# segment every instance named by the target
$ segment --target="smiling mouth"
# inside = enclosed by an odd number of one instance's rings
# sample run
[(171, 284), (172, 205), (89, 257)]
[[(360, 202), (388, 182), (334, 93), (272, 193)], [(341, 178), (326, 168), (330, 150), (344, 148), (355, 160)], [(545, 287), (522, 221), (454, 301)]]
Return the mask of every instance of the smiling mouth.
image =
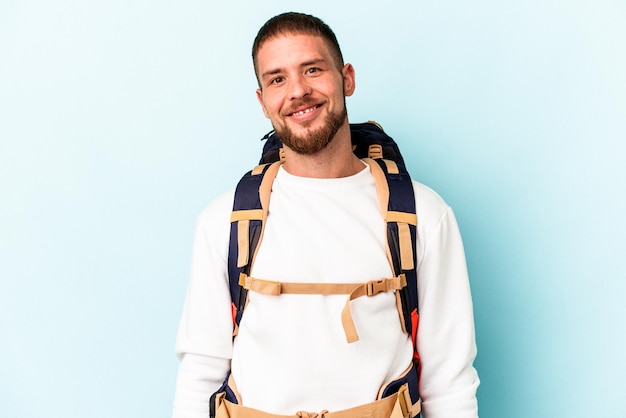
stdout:
[(288, 116), (301, 116), (312, 112), (321, 106), (319, 105), (314, 105), (312, 107), (294, 112), (289, 114)]

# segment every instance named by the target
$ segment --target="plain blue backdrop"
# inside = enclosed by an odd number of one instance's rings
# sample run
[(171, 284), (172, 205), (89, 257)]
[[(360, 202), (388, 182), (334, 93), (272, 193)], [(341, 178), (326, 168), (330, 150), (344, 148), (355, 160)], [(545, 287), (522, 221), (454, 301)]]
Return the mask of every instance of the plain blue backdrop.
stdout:
[(1, 418), (169, 417), (177, 368), (174, 340), (186, 288), (195, 218), (212, 198), (233, 186), (240, 175), (256, 163), (263, 134), (271, 128), (257, 104), (249, 49), (256, 31), (266, 19), (281, 11), (296, 10), (317, 14), (335, 29), (345, 56), (356, 68), (357, 90), (347, 103), (352, 122), (376, 119), (398, 141), (416, 179), (436, 189), (454, 208), (464, 237), (473, 293), (479, 354), (476, 363), (482, 382), (478, 395), (482, 418), (548, 417), (623, 417), (625, 332), (626, 166), (626, 5), (621, 1), (391, 1), (371, 3), (359, 1), (275, 2), (12, 0), (1, 0), (0, 7), (0, 412)]

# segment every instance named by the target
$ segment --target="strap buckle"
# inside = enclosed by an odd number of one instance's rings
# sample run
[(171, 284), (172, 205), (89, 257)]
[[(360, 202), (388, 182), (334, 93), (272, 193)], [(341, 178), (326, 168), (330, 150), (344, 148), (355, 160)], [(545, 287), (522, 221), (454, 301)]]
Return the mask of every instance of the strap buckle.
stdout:
[(296, 413), (296, 417), (301, 418), (324, 418), (328, 412), (327, 410), (324, 410), (318, 413), (302, 411), (299, 411)]
[(386, 292), (388, 290), (387, 287), (387, 283), (386, 279), (382, 279), (378, 280), (373, 280), (366, 283), (366, 295), (368, 296), (372, 296), (382, 292)]
[(398, 400), (402, 413), (404, 417), (412, 417), (412, 403), (409, 392), (407, 384), (403, 384), (400, 388), (397, 394)]
[(382, 159), (383, 157), (383, 149), (382, 145), (378, 144), (371, 144), (368, 149), (368, 157), (374, 159)]

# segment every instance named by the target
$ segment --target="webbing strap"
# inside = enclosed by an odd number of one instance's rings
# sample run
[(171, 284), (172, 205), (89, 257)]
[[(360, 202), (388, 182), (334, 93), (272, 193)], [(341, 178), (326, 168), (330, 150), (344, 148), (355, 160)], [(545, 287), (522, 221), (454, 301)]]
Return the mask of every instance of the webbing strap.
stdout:
[(384, 279), (376, 281), (371, 281), (363, 284), (355, 289), (350, 295), (342, 311), (342, 322), (348, 343), (357, 342), (359, 338), (352, 317), (350, 309), (350, 302), (355, 299), (362, 296), (372, 296), (379, 293), (394, 290), (399, 290), (405, 287), (407, 283), (404, 274), (398, 276), (390, 279)]
[(417, 215), (412, 213), (399, 212), (395, 211), (388, 211), (387, 214), (387, 219), (386, 217), (387, 222), (393, 222), (404, 223), (412, 225), (417, 226)]
[(249, 228), (250, 220), (246, 219), (238, 221), (237, 229), (238, 237), (238, 246), (239, 250), (238, 254), (237, 265), (238, 267), (242, 267), (248, 264), (249, 256)]
[(400, 245), (400, 257), (401, 265), (403, 270), (410, 270), (414, 268), (413, 248), (412, 243), (410, 230), (408, 224), (403, 222), (398, 222), (398, 237)]
[(348, 344), (354, 342), (359, 339), (351, 313), (350, 306), (351, 301), (363, 296), (373, 296), (379, 293), (403, 289), (407, 284), (405, 275), (402, 274), (396, 277), (370, 281), (363, 283), (295, 283), (270, 281), (251, 277), (241, 272), (239, 281), (239, 285), (248, 290), (268, 295), (277, 296), (281, 294), (314, 294), (325, 295), (348, 294), (349, 296), (343, 309), (341, 315), (342, 323)]
[(259, 195), (263, 212), (263, 222), (265, 223), (267, 216), (269, 207), (269, 203), (272, 185), (275, 178), (279, 169), (282, 164), (283, 163), (279, 161), (272, 164), (267, 170), (264, 176), (259, 189)]
[(362, 160), (370, 166), (370, 170), (374, 178), (379, 199), (379, 203), (383, 218), (387, 221), (388, 212), (389, 194), (389, 187), (384, 173), (378, 164), (373, 160), (369, 158), (366, 158)]
[(225, 399), (224, 392), (217, 395), (216, 400), (216, 418), (343, 418), (366, 417), (389, 418), (407, 418), (416, 417), (421, 410), (421, 401), (411, 404), (406, 385), (403, 385), (397, 393), (379, 400), (340, 411), (329, 412), (326, 410), (319, 412), (308, 412), (300, 411), (292, 415), (281, 415), (273, 414), (244, 406), (239, 404), (235, 404)]
[(243, 210), (233, 211), (231, 214), (231, 222), (237, 222), (237, 235), (238, 249), (237, 266), (240, 268), (248, 264), (249, 258), (249, 252), (250, 220), (263, 220), (265, 215), (263, 209), (255, 209), (253, 210)]
[(383, 161), (385, 164), (390, 175), (391, 174), (399, 174), (399, 169), (397, 163), (391, 160), (385, 159)]
[[(379, 164), (371, 159), (363, 159), (369, 166), (375, 181), (379, 199), (381, 211), (384, 219), (387, 223), (395, 222), (398, 226), (398, 237), (400, 252), (400, 261), (402, 270), (410, 270), (414, 269), (413, 243), (411, 237), (409, 225), (417, 226), (417, 215), (413, 213), (390, 211), (388, 207), (390, 194), (388, 182), (385, 174)], [(398, 167), (393, 161), (383, 160), (390, 174), (398, 174)], [(392, 266), (394, 265), (392, 261), (390, 252), (388, 250), (387, 255)]]
[(236, 210), (231, 213), (231, 222), (237, 222), (243, 220), (263, 220), (264, 213), (262, 209), (252, 209), (250, 210)]
[[(237, 241), (238, 243), (237, 264), (238, 269), (250, 264), (258, 250), (260, 239), (255, 248), (250, 249), (250, 221), (262, 221), (261, 238), (269, 208), (269, 199), (272, 185), (281, 164), (279, 161), (270, 165), (265, 172), (259, 187), (259, 197), (261, 204), (261, 209), (232, 210), (230, 222), (237, 222)], [(256, 166), (251, 173), (253, 176), (262, 174), (267, 164)], [(253, 254), (249, 254), (252, 249)]]
[(269, 295), (277, 296), (281, 294), (314, 294), (325, 295), (350, 294), (358, 287), (364, 285), (361, 283), (302, 283), (280, 282), (254, 278), (242, 273), (240, 276), (239, 284), (246, 289)]
[(265, 164), (261, 164), (252, 169), (251, 174), (252, 175), (258, 175), (262, 174), (264, 169), (268, 164), (267, 163)]

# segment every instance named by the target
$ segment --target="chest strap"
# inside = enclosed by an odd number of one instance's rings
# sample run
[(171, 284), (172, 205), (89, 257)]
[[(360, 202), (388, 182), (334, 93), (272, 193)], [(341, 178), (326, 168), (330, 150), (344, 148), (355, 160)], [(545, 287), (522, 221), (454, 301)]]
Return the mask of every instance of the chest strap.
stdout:
[(391, 278), (385, 278), (378, 280), (374, 280), (363, 283), (294, 283), (270, 281), (251, 277), (241, 272), (239, 280), (239, 285), (246, 289), (267, 295), (278, 296), (282, 294), (297, 294), (308, 295), (312, 294), (321, 295), (332, 295), (345, 294), (349, 295), (341, 314), (342, 323), (348, 344), (354, 342), (359, 339), (350, 309), (350, 302), (353, 300), (363, 296), (374, 296), (382, 292), (394, 291), (402, 289), (407, 285), (406, 278), (404, 274)]

